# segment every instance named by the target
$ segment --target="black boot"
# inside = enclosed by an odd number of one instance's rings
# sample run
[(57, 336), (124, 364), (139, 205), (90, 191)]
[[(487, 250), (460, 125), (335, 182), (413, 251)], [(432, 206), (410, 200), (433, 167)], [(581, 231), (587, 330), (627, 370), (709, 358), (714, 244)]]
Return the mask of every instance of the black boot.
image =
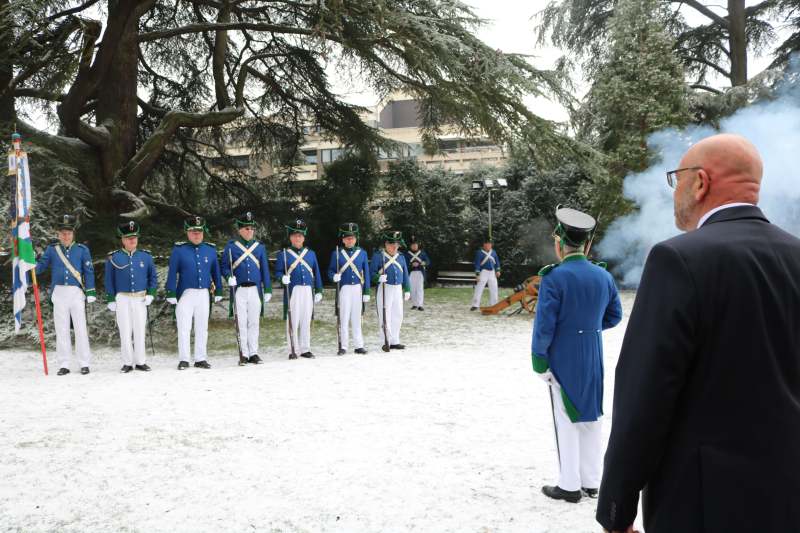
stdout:
[(416, 308), (418, 309), (416, 310), (420, 311), (424, 311), (424, 308), (421, 306), (420, 306)]
[(291, 353), (290, 355), (289, 353), (288, 359), (292, 360), (297, 359), (297, 355), (295, 353)]
[(238, 366), (245, 366), (249, 361), (250, 360), (246, 357), (241, 355), (239, 357)]
[(90, 371), (89, 367), (82, 367), (80, 371), (80, 372), (82, 375), (86, 375), (90, 373)]
[(417, 308), (416, 306), (412, 306), (411, 309), (412, 310), (416, 310)]
[(599, 492), (597, 488), (588, 488), (582, 487), (581, 492), (582, 490), (582, 495), (587, 497), (591, 499), (597, 499), (598, 497), (598, 492)]
[(578, 503), (581, 498), (581, 490), (573, 491), (566, 491), (557, 486), (543, 486), (541, 490), (543, 494), (553, 499), (562, 500), (572, 503)]
[(358, 348), (353, 351), (357, 354), (366, 354), (368, 353), (366, 349), (362, 347), (363, 348)]
[(262, 364), (263, 362), (261, 358), (260, 358), (258, 354), (253, 354), (255, 355), (250, 356), (248, 360), (249, 364)]
[(345, 354), (346, 354), (346, 350), (342, 348), (341, 348), (337, 350), (337, 355), (341, 356)]
[(148, 372), (151, 371), (151, 367), (150, 367), (146, 364), (142, 364), (140, 365), (135, 365), (135, 370), (140, 371)]
[(393, 344), (389, 346), (391, 348), (389, 349), (393, 349), (400, 350), (405, 349), (405, 346), (402, 344)]
[(308, 352), (301, 353), (300, 356), (304, 358), (310, 358), (308, 359), (315, 358), (314, 354), (312, 352), (308, 351)]
[(470, 308), (470, 311), (474, 311), (478, 309), (479, 308), (474, 306)]
[(60, 368), (57, 373), (58, 376), (61, 376), (66, 375), (70, 373), (70, 370), (67, 368)]
[(129, 365), (123, 365), (121, 369), (121, 373), (128, 373), (132, 371), (133, 369), (133, 367)]
[(209, 369), (211, 368), (210, 364), (206, 361), (200, 361), (194, 363), (194, 367), (198, 368)]
[(189, 368), (189, 363), (186, 361), (180, 361), (177, 368), (179, 369), (177, 370), (184, 370), (188, 368)]

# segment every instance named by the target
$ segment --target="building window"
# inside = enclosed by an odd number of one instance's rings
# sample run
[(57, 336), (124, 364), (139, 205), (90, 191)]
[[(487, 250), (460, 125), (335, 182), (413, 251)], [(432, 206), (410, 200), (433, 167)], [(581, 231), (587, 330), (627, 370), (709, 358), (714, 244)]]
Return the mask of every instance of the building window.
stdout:
[(229, 167), (245, 169), (250, 167), (250, 155), (237, 155), (235, 156), (229, 156), (225, 158), (221, 157), (216, 157), (212, 159), (212, 165), (219, 167)]
[(335, 149), (327, 149), (321, 150), (322, 163), (330, 163), (339, 159), (344, 155), (344, 150), (340, 148)]
[(318, 161), (317, 150), (302, 150), (302, 154), (304, 162), (304, 164), (309, 165), (316, 165)]
[(455, 152), (459, 150), (460, 141), (456, 139), (447, 140), (439, 139), (438, 144), (439, 150), (443, 152)]

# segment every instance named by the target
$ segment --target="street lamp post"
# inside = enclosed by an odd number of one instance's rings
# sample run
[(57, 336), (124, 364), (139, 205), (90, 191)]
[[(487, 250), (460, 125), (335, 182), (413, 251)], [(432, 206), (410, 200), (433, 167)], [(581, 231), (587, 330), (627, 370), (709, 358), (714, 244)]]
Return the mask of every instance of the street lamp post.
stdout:
[(506, 179), (502, 178), (498, 179), (485, 179), (472, 181), (472, 190), (477, 191), (482, 189), (486, 189), (488, 194), (488, 237), (490, 241), (492, 238), (492, 190), (497, 189), (506, 188), (508, 184)]

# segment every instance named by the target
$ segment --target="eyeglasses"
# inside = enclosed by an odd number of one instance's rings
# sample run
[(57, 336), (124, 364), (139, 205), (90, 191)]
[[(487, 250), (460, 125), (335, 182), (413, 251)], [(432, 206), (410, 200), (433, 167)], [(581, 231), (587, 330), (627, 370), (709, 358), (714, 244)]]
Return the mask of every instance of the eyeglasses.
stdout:
[(691, 167), (686, 167), (666, 172), (667, 182), (671, 188), (675, 188), (677, 184), (678, 180), (678, 173), (683, 171), (690, 170), (702, 170), (702, 167), (696, 166)]

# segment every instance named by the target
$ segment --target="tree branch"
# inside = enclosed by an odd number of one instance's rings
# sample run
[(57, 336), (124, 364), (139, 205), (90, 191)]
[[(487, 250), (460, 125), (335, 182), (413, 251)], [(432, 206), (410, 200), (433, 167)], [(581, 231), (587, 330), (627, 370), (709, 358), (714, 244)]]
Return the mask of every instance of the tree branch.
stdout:
[(309, 29), (265, 23), (241, 22), (229, 22), (227, 23), (215, 23), (193, 24), (171, 29), (143, 33), (139, 35), (139, 42), (145, 42), (174, 37), (187, 34), (198, 33), (213, 32), (225, 30), (248, 30), (287, 34), (310, 35), (314, 35), (314, 31)]
[(115, 178), (115, 182), (125, 180), (127, 184), (127, 189), (136, 194), (140, 192), (151, 170), (172, 138), (178, 128), (185, 127), (198, 128), (223, 125), (236, 119), (243, 115), (244, 110), (240, 108), (227, 108), (220, 111), (208, 113), (193, 113), (181, 111), (168, 111), (159, 125), (137, 152), (119, 172)]
[(707, 91), (715, 94), (720, 95), (725, 94), (720, 90), (706, 85), (700, 84), (691, 84), (689, 87), (693, 89), (698, 89)]
[(701, 3), (697, 0), (682, 0), (678, 3), (682, 3), (694, 9), (713, 21), (721, 25), (725, 28), (729, 28), (729, 19), (719, 15)]

